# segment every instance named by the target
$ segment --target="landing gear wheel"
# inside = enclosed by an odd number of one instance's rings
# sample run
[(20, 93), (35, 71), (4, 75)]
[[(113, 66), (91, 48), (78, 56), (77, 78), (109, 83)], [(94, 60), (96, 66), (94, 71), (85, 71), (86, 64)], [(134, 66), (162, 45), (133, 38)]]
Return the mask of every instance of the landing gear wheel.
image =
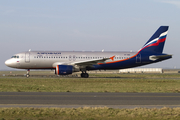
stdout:
[(26, 77), (29, 78), (30, 77), (29, 72), (30, 74), (30, 69), (27, 69), (27, 72)]
[(89, 76), (88, 72), (87, 74), (86, 72), (84, 75), (84, 78), (88, 78)]
[(26, 74), (26, 76), (28, 79), (30, 75), (28, 74)]
[(84, 77), (84, 73), (81, 73), (81, 77), (83, 78)]
[(84, 78), (88, 78), (89, 76), (89, 74), (87, 73), (81, 73), (81, 77)]

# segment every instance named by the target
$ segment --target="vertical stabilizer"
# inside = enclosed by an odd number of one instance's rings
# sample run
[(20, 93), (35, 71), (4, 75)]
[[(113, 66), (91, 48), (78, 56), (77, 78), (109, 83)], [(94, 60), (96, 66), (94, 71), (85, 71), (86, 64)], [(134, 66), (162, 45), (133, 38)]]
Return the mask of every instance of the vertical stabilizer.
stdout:
[(139, 50), (139, 52), (143, 52), (156, 53), (162, 53), (163, 51), (164, 46), (168, 31), (168, 26), (160, 26), (159, 28), (152, 36), (142, 48), (142, 49)]

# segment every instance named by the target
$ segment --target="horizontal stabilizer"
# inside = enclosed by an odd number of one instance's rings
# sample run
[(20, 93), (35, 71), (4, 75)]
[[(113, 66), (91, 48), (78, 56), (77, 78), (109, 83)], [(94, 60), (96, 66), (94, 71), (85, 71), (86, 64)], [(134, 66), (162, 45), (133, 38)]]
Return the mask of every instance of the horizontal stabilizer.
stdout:
[(149, 59), (153, 61), (157, 60), (158, 59), (169, 57), (172, 57), (172, 55), (151, 55), (153, 56), (149, 56)]

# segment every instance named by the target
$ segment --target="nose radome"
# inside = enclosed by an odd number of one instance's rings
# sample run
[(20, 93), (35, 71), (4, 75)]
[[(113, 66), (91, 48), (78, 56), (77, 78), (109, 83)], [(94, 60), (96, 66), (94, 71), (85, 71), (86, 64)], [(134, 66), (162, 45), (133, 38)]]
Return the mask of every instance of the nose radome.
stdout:
[(6, 66), (10, 66), (11, 62), (10, 60), (6, 60), (5, 63)]
[(9, 59), (5, 61), (5, 65), (9, 67), (13, 67), (13, 61), (10, 59)]

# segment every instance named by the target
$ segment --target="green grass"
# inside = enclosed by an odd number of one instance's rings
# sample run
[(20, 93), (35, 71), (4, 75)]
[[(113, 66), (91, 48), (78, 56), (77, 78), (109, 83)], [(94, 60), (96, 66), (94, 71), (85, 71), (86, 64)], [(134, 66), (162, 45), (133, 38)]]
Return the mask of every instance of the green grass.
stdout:
[[(67, 78), (61, 77), (32, 77), (28, 78), (22, 77), (0, 77), (0, 92), (152, 92), (159, 92), (180, 93), (180, 74), (176, 74), (90, 74), (90, 78), (86, 78), (68, 77)], [(99, 108), (90, 108), (87, 107), (83, 108), (76, 108), (78, 109), (72, 108), (0, 108), (0, 120), (47, 120), (52, 119), (59, 120), (120, 120), (158, 120), (160, 119), (165, 120), (169, 119), (170, 120), (176, 120), (180, 119), (180, 108), (164, 108), (158, 109), (154, 108), (150, 109), (145, 108), (125, 109)], [(44, 72), (31, 72), (35, 75), (44, 75)], [(22, 74), (20, 71), (14, 74)], [(45, 73), (51, 76), (51, 73), (47, 72)]]
[(51, 120), (49, 119), (58, 120), (120, 120), (161, 120), (176, 120), (180, 119), (180, 108), (164, 108), (158, 109), (154, 108), (150, 109), (144, 108), (124, 109), (119, 109), (105, 108), (107, 107), (101, 108), (91, 108), (86, 107), (82, 108), (76, 108), (78, 109), (72, 108), (74, 109), (68, 108), (0, 108), (0, 120), (11, 120), (9, 119), (16, 120)]
[(57, 77), (53, 78), (45, 77), (32, 77), (28, 78), (22, 77), (0, 77), (0, 92), (154, 92), (179, 93), (180, 91), (180, 74), (90, 74), (91, 78), (80, 78), (74, 77), (76, 78), (70, 77), (65, 78), (63, 77)]

